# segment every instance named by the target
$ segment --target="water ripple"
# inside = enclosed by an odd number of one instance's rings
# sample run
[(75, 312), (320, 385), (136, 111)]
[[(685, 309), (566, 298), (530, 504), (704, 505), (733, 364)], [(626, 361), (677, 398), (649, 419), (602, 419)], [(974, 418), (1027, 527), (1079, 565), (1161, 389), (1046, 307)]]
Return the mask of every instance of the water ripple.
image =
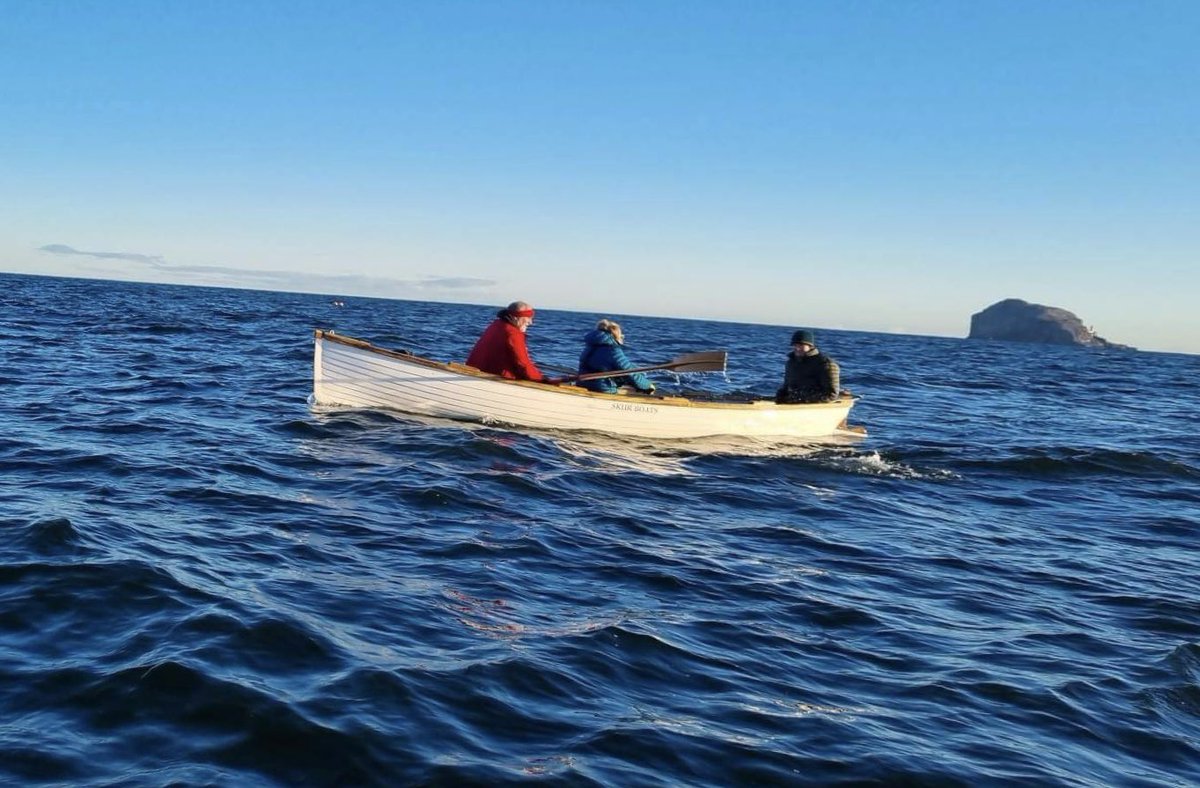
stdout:
[[(312, 329), (317, 326), (461, 360), (492, 307), (348, 298), (335, 310), (324, 296), (5, 276), (6, 355), (0, 364), (9, 409), (0, 448), (0, 712), (0, 780), (16, 784), (345, 785), (1123, 785), (1174, 786), (1200, 783), (1200, 598), (1195, 589), (1195, 540), (1200, 531), (1199, 359), (1171, 354), (1096, 353), (940, 338), (820, 331), (823, 346), (840, 360), (870, 437), (803, 444), (765, 440), (659, 441), (551, 431), (524, 432), (381, 412), (310, 409)], [(790, 328), (614, 315), (637, 341), (629, 350), (640, 361), (716, 345), (730, 349), (730, 375), (683, 382), (709, 391), (771, 392), (777, 385)], [(539, 361), (571, 366), (591, 315), (543, 310), (529, 340)]]

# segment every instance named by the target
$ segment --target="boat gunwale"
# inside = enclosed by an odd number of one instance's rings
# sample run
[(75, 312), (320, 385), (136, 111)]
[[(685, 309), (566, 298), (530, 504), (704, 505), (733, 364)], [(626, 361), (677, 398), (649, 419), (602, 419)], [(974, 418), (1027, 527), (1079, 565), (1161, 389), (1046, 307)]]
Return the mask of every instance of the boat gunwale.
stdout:
[[(454, 374), (534, 389), (551, 394), (578, 396), (603, 400), (629, 402), (631, 398), (629, 394), (597, 392), (577, 387), (560, 387), (533, 381), (517, 380), (485, 372), (474, 367), (456, 362), (442, 362), (422, 357), (407, 351), (399, 351), (377, 346), (364, 340), (325, 329), (314, 329), (315, 340), (327, 340), (404, 362), (448, 372)], [(842, 408), (854, 403), (859, 397), (844, 394), (830, 402), (781, 404), (768, 399), (756, 400), (749, 402), (712, 402), (665, 395), (642, 395), (633, 395), (639, 402), (678, 407), (748, 410), (785, 410)]]

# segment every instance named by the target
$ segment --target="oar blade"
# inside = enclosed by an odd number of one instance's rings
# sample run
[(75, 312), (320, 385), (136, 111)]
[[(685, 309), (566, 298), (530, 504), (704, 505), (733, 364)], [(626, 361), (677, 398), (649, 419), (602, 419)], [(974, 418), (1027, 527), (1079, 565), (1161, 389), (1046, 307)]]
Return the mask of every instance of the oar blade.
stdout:
[(679, 373), (704, 372), (722, 372), (726, 371), (727, 351), (721, 350), (714, 350), (689, 353), (678, 356), (667, 365), (672, 371)]

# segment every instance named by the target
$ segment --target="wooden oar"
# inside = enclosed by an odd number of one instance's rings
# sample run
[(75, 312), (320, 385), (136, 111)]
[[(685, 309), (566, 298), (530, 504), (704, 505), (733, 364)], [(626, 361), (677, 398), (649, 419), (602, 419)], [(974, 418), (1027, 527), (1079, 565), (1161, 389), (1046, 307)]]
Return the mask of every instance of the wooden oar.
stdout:
[(622, 370), (588, 373), (563, 378), (564, 382), (592, 380), (610, 377), (617, 377), (646, 372), (661, 370), (669, 370), (679, 373), (708, 372), (724, 372), (726, 368), (727, 352), (723, 350), (687, 353), (676, 357), (669, 362), (648, 366)]

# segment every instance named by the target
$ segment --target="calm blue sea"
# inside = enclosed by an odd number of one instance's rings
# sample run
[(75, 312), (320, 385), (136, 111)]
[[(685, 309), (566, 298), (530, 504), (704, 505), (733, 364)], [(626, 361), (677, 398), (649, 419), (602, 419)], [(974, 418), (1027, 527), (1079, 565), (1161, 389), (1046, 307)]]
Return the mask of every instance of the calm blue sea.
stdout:
[[(0, 520), (0, 783), (31, 785), (567, 785), (706, 786), (812, 784), (1179, 786), (1200, 784), (1200, 357), (817, 330), (818, 343), (842, 364), (844, 384), (863, 397), (850, 419), (870, 429), (866, 440), (824, 444), (647, 441), (470, 426), (385, 413), (310, 410), (312, 329), (319, 327), (461, 361), (495, 307), (0, 275), (3, 320)], [(538, 362), (573, 366), (584, 332), (602, 315), (622, 319), (635, 361), (659, 362), (685, 350), (729, 349), (729, 377), (688, 377), (685, 386), (772, 392), (779, 382), (791, 327), (540, 311), (529, 342)]]

